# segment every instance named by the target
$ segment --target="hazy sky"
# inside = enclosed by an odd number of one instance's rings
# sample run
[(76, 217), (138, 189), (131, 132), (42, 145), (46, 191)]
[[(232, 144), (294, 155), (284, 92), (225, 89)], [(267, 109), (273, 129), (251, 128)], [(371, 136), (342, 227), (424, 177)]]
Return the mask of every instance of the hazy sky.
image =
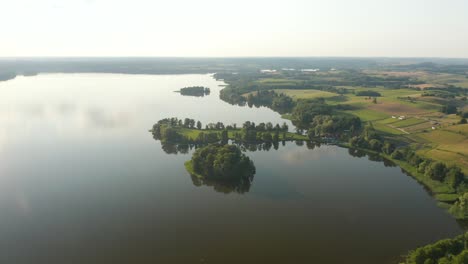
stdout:
[(285, 1), (265, 0), (172, 0), (168, 1), (148, 0), (0, 0), (0, 56), (295, 56), (347, 56), (468, 57), (468, 0), (289, 0)]

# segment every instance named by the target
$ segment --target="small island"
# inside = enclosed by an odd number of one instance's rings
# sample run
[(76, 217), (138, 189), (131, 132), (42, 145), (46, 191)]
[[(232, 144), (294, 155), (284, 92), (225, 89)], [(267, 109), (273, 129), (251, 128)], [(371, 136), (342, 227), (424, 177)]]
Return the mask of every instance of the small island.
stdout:
[(296, 133), (288, 132), (288, 126), (286, 123), (273, 125), (271, 122), (254, 124), (254, 122), (247, 121), (242, 124), (242, 127), (237, 127), (237, 124), (227, 125), (220, 122), (206, 124), (204, 129), (201, 122), (188, 118), (183, 119), (175, 118), (165, 118), (157, 122), (150, 131), (155, 139), (164, 142), (168, 142), (180, 144), (197, 144), (220, 143), (227, 143), (228, 140), (233, 140), (237, 142), (252, 143), (257, 143), (286, 141), (309, 140), (308, 136)]
[(190, 174), (195, 185), (199, 186), (203, 185), (214, 186), (215, 190), (225, 193), (229, 193), (233, 191), (243, 193), (248, 191), (256, 171), (254, 164), (246, 155), (242, 153), (239, 147), (232, 145), (210, 144), (195, 151), (191, 159), (185, 163), (185, 167)]
[(12, 72), (0, 72), (0, 81), (6, 81), (14, 79), (17, 77), (16, 73)]
[(189, 87), (186, 87), (182, 88), (178, 91), (175, 92), (179, 92), (181, 95), (188, 96), (193, 96), (202, 97), (210, 94), (210, 88), (205, 87), (201, 86), (193, 86)]

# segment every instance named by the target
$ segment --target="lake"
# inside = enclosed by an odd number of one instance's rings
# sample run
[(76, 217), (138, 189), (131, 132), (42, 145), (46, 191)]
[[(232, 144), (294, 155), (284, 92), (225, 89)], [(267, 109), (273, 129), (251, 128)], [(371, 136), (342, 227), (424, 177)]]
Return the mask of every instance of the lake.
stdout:
[[(108, 74), (45, 74), (32, 77), (20, 77), (0, 84), (0, 263), (281, 263), (396, 263), (400, 255), (418, 246), (461, 233), (461, 228), (416, 181), (388, 163), (350, 155), (348, 149), (325, 145), (312, 147), (291, 142), (281, 145), (278, 150), (245, 152), (255, 163), (257, 172), (249, 189), (243, 193), (197, 184), (184, 169), (184, 162), (190, 159), (193, 149), (186, 154), (167, 154), (148, 131), (156, 121), (166, 117), (193, 118), (204, 123), (221, 121), (227, 124), (249, 121), (292, 124), (269, 109), (234, 106), (219, 100), (219, 91), (224, 83), (214, 80), (211, 75), (130, 75)], [(205, 86), (211, 88), (211, 95), (203, 97), (184, 96), (174, 92), (185, 86)]]

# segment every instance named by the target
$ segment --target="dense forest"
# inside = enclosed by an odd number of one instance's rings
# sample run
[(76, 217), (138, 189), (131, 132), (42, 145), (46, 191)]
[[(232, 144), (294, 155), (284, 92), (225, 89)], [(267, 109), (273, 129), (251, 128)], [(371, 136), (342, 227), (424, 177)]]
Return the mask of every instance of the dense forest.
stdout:
[(468, 263), (468, 233), (463, 235), (458, 236), (452, 239), (447, 239), (441, 240), (433, 244), (418, 248), (410, 253), (407, 258), (405, 263), (408, 264), (464, 264)]
[(291, 111), (295, 105), (295, 102), (289, 97), (283, 94), (279, 94), (271, 90), (260, 90), (256, 92), (249, 93), (246, 99), (245, 99), (249, 107), (253, 106), (258, 107), (263, 106), (268, 107), (280, 113), (287, 113)]
[(186, 167), (190, 174), (197, 179), (197, 184), (215, 185), (215, 189), (221, 190), (224, 192), (231, 190), (242, 193), (248, 191), (249, 189), (255, 173), (255, 167), (253, 163), (246, 155), (241, 152), (240, 148), (234, 145), (211, 144), (197, 149), (192, 156), (191, 160), (186, 163)]
[(202, 97), (210, 94), (210, 89), (206, 87), (198, 86), (193, 86), (191, 87), (186, 87), (182, 88), (177, 92), (180, 92), (181, 95), (190, 96), (195, 96)]

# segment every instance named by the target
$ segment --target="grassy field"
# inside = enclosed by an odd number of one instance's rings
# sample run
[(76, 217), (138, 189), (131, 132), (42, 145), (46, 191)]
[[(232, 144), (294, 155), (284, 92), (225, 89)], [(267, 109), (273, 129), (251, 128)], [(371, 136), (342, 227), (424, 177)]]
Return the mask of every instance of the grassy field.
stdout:
[[(205, 129), (197, 130), (199, 129), (179, 128), (181, 127), (175, 129), (180, 134), (190, 139), (195, 140), (201, 132), (202, 133), (217, 133), (221, 136), (221, 131), (219, 130), (209, 130)], [(295, 133), (289, 132), (286, 133), (286, 139), (284, 140), (308, 140), (308, 137), (304, 135), (300, 135)], [(234, 130), (228, 130), (228, 138), (231, 139), (235, 139), (235, 133), (241, 133), (241, 129), (238, 129)], [(280, 133), (280, 140), (283, 140), (282, 133)], [(271, 133), (273, 137), (273, 132), (271, 132)]]
[[(379, 125), (379, 129), (382, 131), (397, 133), (414, 133), (432, 129), (433, 123), (447, 124), (451, 124), (458, 121), (460, 117), (453, 117), (449, 115), (444, 115), (439, 112), (441, 105), (427, 101), (427, 98), (421, 97), (421, 91), (417, 91), (412, 89), (391, 89), (380, 87), (374, 88), (339, 86), (356, 91), (365, 91), (370, 90), (378, 92), (383, 96), (377, 97), (377, 103), (374, 103), (369, 97), (357, 96), (353, 93), (341, 95), (329, 92), (317, 90), (304, 90), (282, 89), (275, 91), (283, 93), (297, 100), (301, 99), (324, 98), (328, 104), (332, 105), (343, 104), (349, 105), (354, 108), (345, 112), (358, 116), (364, 121), (372, 121), (387, 125), (387, 127)], [(389, 118), (392, 116), (406, 116), (404, 120)], [(398, 128), (403, 129), (403, 132), (398, 130)], [(409, 96), (412, 101), (408, 100)]]
[[(275, 90), (289, 96), (297, 100), (299, 99), (324, 98), (328, 104), (334, 105), (341, 104), (348, 104), (356, 109), (348, 111), (354, 114), (366, 121), (372, 121), (386, 118), (392, 115), (397, 115), (414, 116), (425, 115), (436, 112), (441, 107), (433, 103), (420, 100), (420, 96), (421, 92), (409, 89), (388, 89), (381, 87), (374, 88), (341, 86), (341, 88), (346, 88), (356, 91), (365, 91), (370, 90), (378, 92), (383, 96), (377, 98), (377, 103), (373, 103), (373, 100), (363, 96), (357, 96), (352, 93), (342, 95), (318, 90), (297, 90), (287, 89)], [(413, 102), (407, 100), (408, 97), (412, 98)]]
[(394, 123), (392, 123), (390, 124), (398, 128), (402, 128), (411, 126), (427, 122), (428, 121), (416, 118), (407, 118), (409, 119), (399, 120), (397, 119), (398, 121)]
[(432, 84), (432, 86), (436, 86), (445, 87), (448, 85), (454, 85), (459, 87), (468, 88), (468, 78), (467, 78), (463, 75), (458, 74), (440, 73), (436, 73), (438, 74), (431, 73), (433, 74), (428, 74), (424, 75), (419, 78), (429, 84)]
[(445, 130), (456, 133), (466, 135), (464, 136), (468, 136), (468, 124), (460, 124), (458, 125), (452, 126), (445, 128)]
[(274, 90), (278, 93), (282, 93), (293, 98), (294, 99), (304, 99), (323, 98), (327, 98), (339, 96), (337, 94), (329, 92), (317, 90), (302, 90), (282, 89), (277, 89), (279, 90)]
[(467, 134), (468, 130), (468, 125), (454, 125), (426, 132), (418, 133), (412, 135), (412, 139), (418, 144), (424, 146), (419, 148), (418, 153), (423, 156), (445, 162), (450, 165), (454, 165), (456, 164), (460, 166), (467, 175), (468, 173), (468, 138)]
[(361, 109), (357, 110), (350, 110), (345, 112), (358, 116), (361, 120), (366, 121), (372, 121), (384, 119), (388, 118), (389, 116), (388, 114), (376, 111), (373, 111), (369, 109)]
[(378, 122), (374, 122), (373, 125), (375, 129), (381, 132), (382, 132), (393, 135), (399, 135), (406, 134), (406, 133), (402, 131), (388, 126), (384, 124)]
[[(410, 89), (388, 89), (381, 87), (374, 88), (358, 87), (345, 87), (358, 91), (370, 90), (379, 92), (382, 96), (377, 98), (377, 103), (373, 103), (369, 98), (356, 96), (352, 92), (341, 96), (337, 94), (318, 90), (276, 90), (296, 99), (294, 100), (324, 97), (326, 101), (330, 105), (343, 104), (351, 105), (354, 109), (345, 111), (361, 118), (364, 122), (371, 121), (375, 129), (389, 136), (399, 136), (403, 142), (411, 143), (417, 152), (423, 156), (450, 164), (458, 164), (467, 175), (468, 173), (468, 125), (453, 125), (459, 121), (460, 117), (453, 115), (445, 115), (438, 111), (441, 106), (435, 103), (421, 100), (421, 92)], [(393, 117), (405, 116), (405, 119), (401, 120)], [(406, 98), (411, 97), (413, 102)]]
[(428, 131), (432, 130), (433, 124), (432, 126), (431, 122), (423, 122), (425, 123), (420, 123), (415, 125), (409, 126), (404, 128), (405, 131), (411, 134), (412, 133), (414, 133)]
[(464, 75), (459, 74), (443, 73), (439, 73), (420, 71), (375, 71), (370, 70), (366, 71), (363, 71), (370, 75), (382, 77), (390, 76), (399, 77), (409, 77), (426, 82), (423, 84), (413, 85), (413, 87), (423, 88), (432, 87), (438, 87), (443, 88), (449, 85), (454, 85), (459, 87), (468, 88), (468, 78)]

